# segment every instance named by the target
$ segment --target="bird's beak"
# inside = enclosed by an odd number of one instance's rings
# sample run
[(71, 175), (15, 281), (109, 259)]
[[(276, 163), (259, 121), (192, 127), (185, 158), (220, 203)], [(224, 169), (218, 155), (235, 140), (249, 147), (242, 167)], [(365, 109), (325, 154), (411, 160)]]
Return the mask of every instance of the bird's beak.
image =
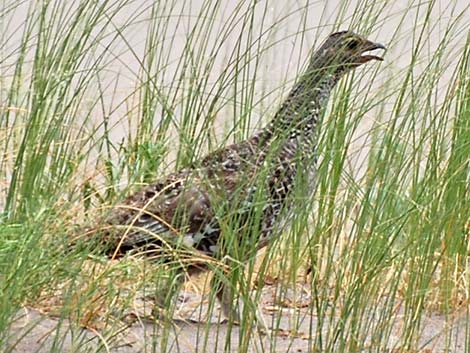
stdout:
[[(375, 50), (380, 49), (386, 50), (386, 47), (382, 44), (369, 41), (367, 41), (363, 47), (362, 53), (363, 53)], [(364, 55), (359, 56), (359, 63), (365, 63), (371, 60), (374, 60), (383, 61), (383, 58), (379, 56), (368, 54)]]

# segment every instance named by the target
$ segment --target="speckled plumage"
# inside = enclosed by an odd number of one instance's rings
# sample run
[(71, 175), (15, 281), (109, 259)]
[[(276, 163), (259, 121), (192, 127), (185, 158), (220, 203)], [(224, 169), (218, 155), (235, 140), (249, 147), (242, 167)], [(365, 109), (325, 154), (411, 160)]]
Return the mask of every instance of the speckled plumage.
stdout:
[[(332, 34), (317, 52), (313, 54), (306, 70), (297, 81), (286, 100), (266, 127), (245, 141), (225, 147), (210, 154), (193, 167), (175, 172), (133, 194), (112, 210), (105, 223), (115, 229), (107, 234), (108, 241), (113, 244), (111, 253), (115, 254), (130, 251), (145, 251), (149, 254), (167, 256), (172, 247), (180, 245), (184, 248), (192, 249), (211, 257), (222, 257), (225, 250), (220, 248), (221, 224), (225, 217), (236, 215), (237, 219), (235, 233), (240, 237), (257, 237), (250, 240), (259, 248), (265, 246), (273, 235), (279, 233), (279, 228), (289, 220), (292, 204), (289, 197), (301, 169), (308, 178), (305, 196), (312, 195), (313, 191), (316, 158), (315, 153), (317, 123), (324, 111), (331, 91), (340, 78), (348, 71), (373, 59), (382, 60), (374, 55), (361, 55), (366, 51), (384, 47), (350, 32), (345, 31)], [(192, 272), (205, 269), (201, 263), (188, 264), (186, 269)], [(281, 213), (285, 219), (281, 222), (279, 218)]]

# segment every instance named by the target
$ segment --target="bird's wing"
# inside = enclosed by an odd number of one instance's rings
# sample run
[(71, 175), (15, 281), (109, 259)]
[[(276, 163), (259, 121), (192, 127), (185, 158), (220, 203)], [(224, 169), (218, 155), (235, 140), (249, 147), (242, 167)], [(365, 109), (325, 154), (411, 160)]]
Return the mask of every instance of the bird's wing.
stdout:
[(115, 207), (107, 222), (111, 226), (115, 228), (115, 233), (119, 235), (115, 242), (119, 252), (125, 252), (129, 250), (148, 246), (163, 247), (167, 243), (171, 248), (177, 244), (188, 247), (190, 246), (205, 252), (216, 242), (216, 234), (209, 234), (213, 239), (205, 239), (204, 231), (211, 229), (217, 230), (218, 228), (214, 223), (214, 216), (208, 194), (198, 180), (187, 173), (178, 173), (169, 176), (165, 181), (152, 184), (131, 196), (121, 204)]

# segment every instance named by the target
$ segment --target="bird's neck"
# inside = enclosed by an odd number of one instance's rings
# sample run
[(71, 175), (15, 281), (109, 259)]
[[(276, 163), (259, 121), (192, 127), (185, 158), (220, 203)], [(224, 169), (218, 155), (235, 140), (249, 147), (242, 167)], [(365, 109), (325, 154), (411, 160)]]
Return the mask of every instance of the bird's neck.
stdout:
[(267, 141), (275, 139), (292, 140), (306, 139), (305, 143), (309, 142), (313, 143), (316, 133), (318, 123), (327, 105), (328, 99), (332, 90), (342, 75), (340, 75), (329, 72), (321, 72), (310, 68), (301, 77), (294, 86), (290, 93), (277, 112), (274, 117), (260, 133), (261, 140)]

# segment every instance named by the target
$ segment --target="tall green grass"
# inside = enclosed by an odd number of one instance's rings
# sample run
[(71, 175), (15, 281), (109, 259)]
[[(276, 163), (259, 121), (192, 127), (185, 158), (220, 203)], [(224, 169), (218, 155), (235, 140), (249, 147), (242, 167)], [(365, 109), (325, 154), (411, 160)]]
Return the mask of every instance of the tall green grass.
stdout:
[[(411, 1), (404, 7), (388, 2), (341, 3), (336, 7), (314, 3), (274, 5), (267, 1), (199, 2), (168, 1), (143, 4), (132, 0), (64, 2), (58, 1), (4, 2), (0, 8), (0, 155), (0, 203), (3, 209), (0, 226), (0, 344), (6, 352), (19, 339), (9, 330), (20, 307), (35, 307), (71, 324), (70, 329), (58, 327), (53, 351), (60, 352), (67, 330), (74, 333), (76, 347), (86, 347), (86, 337), (78, 332), (83, 325), (100, 334), (102, 346), (76, 350), (105, 351), (116, 344), (141, 292), (158, 294), (163, 283), (176, 284), (175, 274), (166, 267), (140, 259), (128, 258), (116, 263), (106, 260), (91, 246), (67, 250), (70, 239), (80, 235), (125, 194), (192, 162), (217, 148), (246, 138), (271, 117), (300, 71), (309, 51), (332, 30), (350, 28), (390, 47), (383, 64), (372, 64), (346, 77), (337, 88), (321, 125), (317, 154), (319, 159), (316, 195), (305, 195), (301, 181), (292, 198), (297, 207), (294, 223), (259, 256), (240, 261), (253, 244), (238, 248), (232, 215), (224, 220), (224, 242), (230, 246), (229, 258), (209, 264), (218, 279), (231, 284), (245, 303), (239, 329), (228, 323), (225, 329), (209, 323), (193, 328), (201, 338), (191, 350), (202, 351), (295, 351), (300, 341), (311, 352), (417, 352), (428, 347), (420, 338), (427, 317), (438, 316), (450, 326), (442, 330), (442, 351), (454, 349), (453, 335), (469, 330), (470, 156), (470, 9), (456, 0), (441, 9), (438, 2)], [(144, 341), (150, 351), (183, 350), (172, 343), (174, 301), (168, 296), (166, 318), (152, 326), (156, 337)], [(275, 282), (273, 316), (265, 315), (274, 331), (263, 337), (251, 323), (265, 282)], [(468, 319), (459, 328), (451, 326), (458, 315)], [(278, 339), (281, 333), (293, 341), (287, 349)], [(467, 337), (458, 348), (468, 352), (470, 344)], [(216, 315), (214, 300), (209, 301), (209, 311)], [(217, 347), (209, 339), (218, 334)]]

